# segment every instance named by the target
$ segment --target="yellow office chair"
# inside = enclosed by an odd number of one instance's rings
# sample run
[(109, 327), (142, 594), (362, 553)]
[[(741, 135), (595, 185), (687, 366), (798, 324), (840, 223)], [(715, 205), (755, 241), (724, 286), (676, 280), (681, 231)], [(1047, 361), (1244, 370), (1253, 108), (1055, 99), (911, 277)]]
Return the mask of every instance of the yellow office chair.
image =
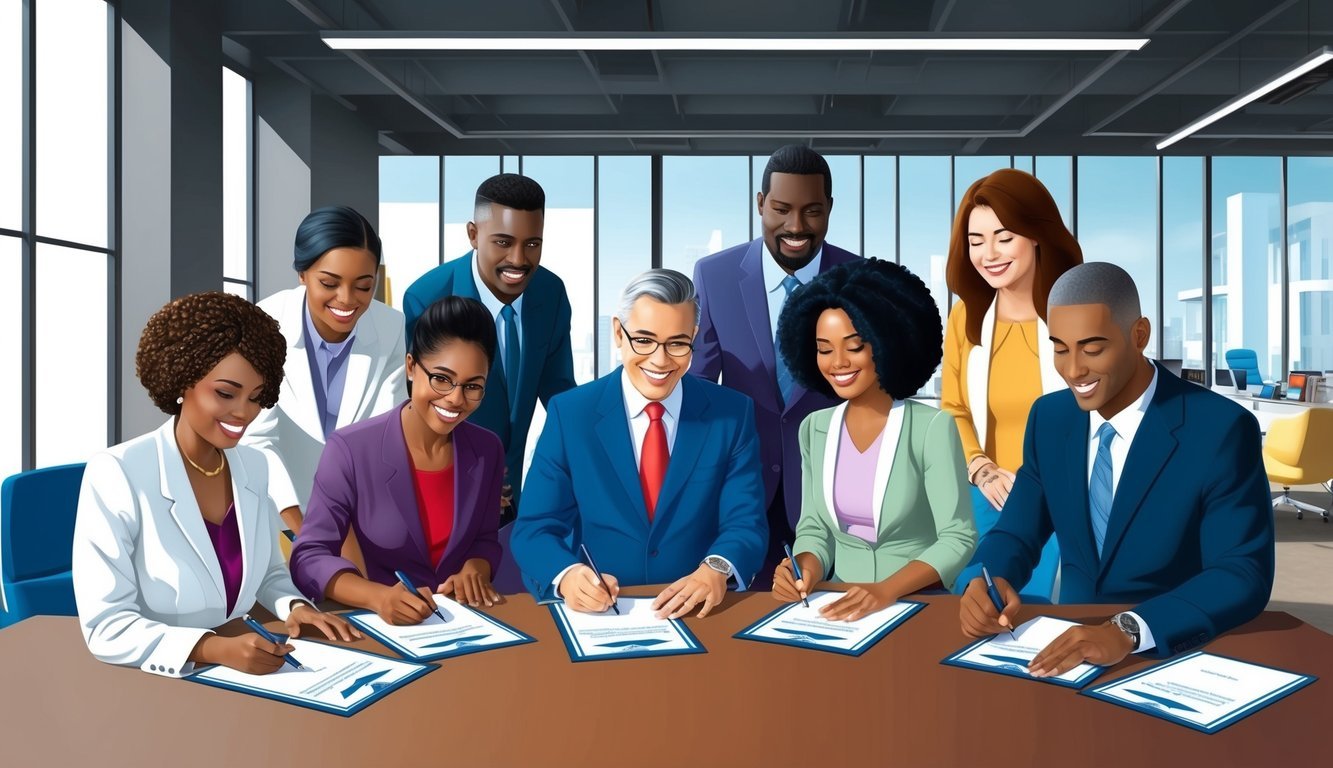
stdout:
[(1276, 420), (1271, 424), (1263, 446), (1263, 457), (1269, 481), (1283, 485), (1283, 493), (1272, 501), (1273, 508), (1283, 505), (1295, 508), (1297, 519), (1302, 519), (1304, 511), (1316, 512), (1326, 524), (1329, 520), (1329, 511), (1313, 505), (1292, 499), (1289, 494), (1291, 484), (1321, 484), (1333, 494), (1333, 487), (1330, 480), (1333, 476), (1333, 408), (1311, 407), (1298, 416)]

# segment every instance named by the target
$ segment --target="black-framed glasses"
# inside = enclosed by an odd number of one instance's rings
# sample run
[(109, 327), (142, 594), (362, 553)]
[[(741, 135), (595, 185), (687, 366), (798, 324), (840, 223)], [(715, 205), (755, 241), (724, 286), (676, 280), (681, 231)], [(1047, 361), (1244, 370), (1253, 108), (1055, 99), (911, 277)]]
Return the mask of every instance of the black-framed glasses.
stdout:
[(659, 346), (664, 346), (668, 355), (679, 358), (690, 355), (693, 350), (693, 343), (681, 340), (671, 340), (664, 342), (660, 342), (654, 339), (646, 337), (629, 337), (629, 345), (635, 354), (646, 356), (653, 355)]
[[(451, 393), (460, 385), (456, 383), (448, 376), (427, 370), (423, 364), (414, 360), (415, 364), (422, 368), (427, 376), (428, 382), (433, 391), (441, 395), (447, 395)], [(484, 385), (473, 382), (468, 382), (461, 385), (465, 399), (472, 402), (478, 402), (482, 400), (485, 390)]]

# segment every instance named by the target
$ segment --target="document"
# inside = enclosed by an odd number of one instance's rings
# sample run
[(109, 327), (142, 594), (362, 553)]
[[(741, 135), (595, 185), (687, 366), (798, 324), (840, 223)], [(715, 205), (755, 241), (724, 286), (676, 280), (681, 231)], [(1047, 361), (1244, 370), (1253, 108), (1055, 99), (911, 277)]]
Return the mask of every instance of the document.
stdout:
[(392, 625), (371, 611), (355, 611), (344, 616), (372, 636), (404, 657), (418, 661), (435, 660), (516, 645), (534, 642), (532, 637), (482, 613), (437, 593), (434, 597), (440, 612), (448, 620), (443, 620), (433, 613), (419, 624), (407, 626)]
[(1076, 623), (1050, 617), (1037, 617), (1015, 628), (1012, 639), (1008, 631), (981, 640), (942, 660), (942, 664), (964, 667), (1005, 674), (1076, 688), (1081, 688), (1104, 671), (1105, 667), (1084, 662), (1060, 676), (1039, 678), (1031, 676), (1028, 666), (1036, 655), (1070, 627), (1080, 626)]
[(346, 716), (350, 716), (409, 682), (437, 668), (436, 666), (398, 660), (345, 647), (300, 639), (284, 641), (295, 647), (292, 653), (306, 669), (299, 670), (285, 663), (279, 671), (264, 675), (247, 674), (221, 665), (215, 665), (189, 675), (184, 679)]
[(602, 613), (592, 614), (568, 610), (562, 601), (548, 605), (572, 660), (576, 662), (584, 661), (702, 653), (707, 652), (681, 620), (657, 619), (651, 606), (654, 598), (621, 597), (617, 600), (620, 615), (609, 609)]
[(1313, 682), (1316, 677), (1246, 662), (1200, 651), (1192, 653), (1088, 690), (1082, 694), (1108, 701), (1208, 733), (1216, 732)]
[(820, 608), (841, 598), (845, 593), (830, 591), (818, 591), (808, 596), (809, 608), (798, 602), (781, 607), (735, 635), (736, 638), (781, 644), (854, 656), (859, 656), (899, 625), (924, 607), (924, 602), (899, 601), (853, 622), (827, 620), (819, 614)]

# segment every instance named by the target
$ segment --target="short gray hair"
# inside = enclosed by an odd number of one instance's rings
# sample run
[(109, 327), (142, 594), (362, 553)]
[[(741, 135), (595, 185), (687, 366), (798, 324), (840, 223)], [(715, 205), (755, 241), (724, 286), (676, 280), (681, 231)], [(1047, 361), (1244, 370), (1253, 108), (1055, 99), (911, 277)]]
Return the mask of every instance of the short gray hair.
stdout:
[(617, 316), (623, 326), (628, 322), (628, 316), (636, 300), (645, 296), (665, 304), (674, 305), (689, 303), (693, 304), (695, 324), (699, 322), (700, 311), (695, 288), (691, 279), (682, 273), (669, 269), (652, 269), (642, 273), (631, 279), (622, 292)]
[(1072, 267), (1056, 280), (1051, 289), (1048, 300), (1048, 307), (1090, 304), (1101, 304), (1108, 307), (1114, 321), (1128, 340), (1133, 324), (1142, 317), (1138, 291), (1132, 278), (1123, 268), (1108, 262), (1089, 262)]

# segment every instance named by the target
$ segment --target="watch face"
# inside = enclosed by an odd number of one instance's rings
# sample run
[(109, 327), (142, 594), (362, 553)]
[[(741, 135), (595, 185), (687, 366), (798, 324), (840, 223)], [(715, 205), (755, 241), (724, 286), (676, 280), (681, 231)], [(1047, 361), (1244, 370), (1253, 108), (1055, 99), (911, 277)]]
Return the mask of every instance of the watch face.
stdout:
[(1140, 631), (1137, 621), (1131, 616), (1127, 614), (1121, 614), (1117, 616), (1118, 622), (1124, 629), (1137, 636)]
[(715, 556), (710, 556), (705, 559), (705, 564), (717, 571), (729, 575), (731, 570), (727, 563), (723, 558)]

